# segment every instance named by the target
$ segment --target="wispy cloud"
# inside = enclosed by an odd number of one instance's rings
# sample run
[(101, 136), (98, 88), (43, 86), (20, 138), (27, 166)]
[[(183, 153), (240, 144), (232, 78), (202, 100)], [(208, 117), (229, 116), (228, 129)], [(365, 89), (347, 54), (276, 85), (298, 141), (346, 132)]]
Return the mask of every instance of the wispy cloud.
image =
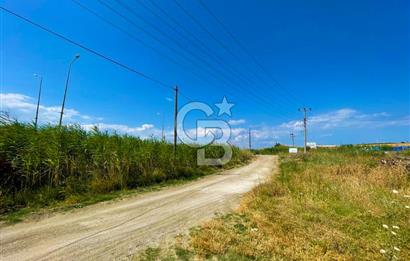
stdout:
[(123, 133), (129, 133), (127, 134), (137, 133), (148, 130), (152, 130), (155, 126), (151, 124), (142, 124), (141, 126), (137, 127), (129, 127), (128, 125), (116, 124), (112, 124), (98, 123), (96, 124), (85, 124), (81, 125), (84, 129), (90, 130), (94, 127), (96, 127), (101, 130), (110, 130), (117, 131)]
[[(96, 127), (100, 130), (144, 137), (160, 136), (163, 130), (156, 129), (153, 124), (143, 124), (140, 126), (133, 127), (121, 124), (111, 124), (103, 123), (103, 118), (82, 114), (77, 110), (69, 108), (64, 109), (64, 121), (68, 124), (78, 124), (88, 131)], [(34, 120), (37, 103), (34, 98), (22, 94), (14, 93), (0, 93), (0, 110), (8, 112), (11, 117), (23, 122), (30, 122)], [(39, 119), (40, 123), (45, 124), (49, 123), (54, 124), (58, 122), (61, 108), (60, 106), (48, 106), (40, 105), (39, 110)]]
[[(21, 121), (27, 121), (25, 122), (33, 121), (37, 105), (34, 99), (28, 96), (22, 94), (16, 93), (0, 93), (0, 110), (3, 111), (9, 112), (12, 117), (16, 118)], [(59, 119), (61, 107), (59, 106), (49, 106), (39, 105), (39, 121), (42, 123), (56, 123)], [(64, 111), (64, 120), (67, 122), (73, 122), (89, 120), (102, 120), (102, 118), (94, 117), (88, 115), (82, 114), (78, 111), (67, 107)]]
[(156, 129), (153, 124), (142, 124), (141, 126), (131, 127), (127, 125), (119, 124), (94, 123), (96, 124), (81, 124), (81, 127), (85, 129), (86, 130), (91, 130), (95, 128), (96, 126), (99, 130), (103, 131), (114, 132), (120, 134), (125, 134), (137, 136), (144, 138), (151, 137), (156, 137), (160, 135), (160, 130)]
[(240, 119), (236, 120), (232, 119), (228, 121), (229, 124), (233, 126), (238, 125), (240, 125), (246, 123), (246, 120), (244, 119)]
[[(402, 126), (409, 125), (409, 121), (408, 116), (400, 119), (389, 119), (389, 114), (385, 112), (374, 113), (368, 114), (362, 113), (356, 110), (348, 108), (341, 109), (322, 114), (314, 115), (308, 118), (308, 123), (310, 127), (321, 130), (325, 130), (339, 128), (347, 128), (345, 127), (354, 128), (376, 127), (393, 126)], [(287, 129), (295, 131), (303, 130), (303, 120), (297, 120), (295, 121), (291, 121), (278, 125), (279, 129)]]
[[(327, 129), (336, 127), (346, 122), (356, 116), (357, 111), (346, 108), (338, 110), (327, 113), (316, 115), (309, 117), (309, 126), (316, 126), (323, 129)], [(303, 129), (303, 121), (299, 120), (294, 121), (290, 121), (282, 124), (278, 127), (289, 129), (294, 131), (298, 131)]]
[[(395, 119), (390, 117), (392, 116), (385, 112), (370, 113), (368, 114), (349, 108), (345, 108), (324, 113), (312, 115), (308, 118), (308, 126), (311, 131), (317, 133), (322, 137), (329, 137), (333, 136), (332, 131), (338, 129), (373, 129), (389, 127), (410, 126), (410, 116)], [(275, 141), (284, 140), (288, 140), (289, 134), (292, 132), (299, 132), (303, 130), (303, 120), (292, 120), (273, 126), (261, 126), (257, 128), (254, 127), (252, 133), (252, 139), (262, 146), (269, 146), (273, 145)], [(237, 144), (242, 144), (242, 146), (246, 146), (248, 138), (247, 130), (241, 130), (239, 134), (233, 139)]]
[[(346, 128), (351, 129), (371, 129), (404, 126), (410, 126), (410, 116), (398, 118), (394, 118), (389, 114), (385, 112), (365, 113), (349, 108), (344, 108), (320, 114), (311, 114), (308, 121), (309, 128), (312, 132), (317, 133), (319, 137), (329, 137), (333, 135), (333, 130)], [(160, 137), (162, 134), (162, 130), (155, 127), (153, 124), (145, 123), (138, 126), (132, 126), (121, 124), (111, 124), (103, 122), (103, 118), (82, 114), (77, 109), (67, 108), (64, 115), (64, 121), (68, 124), (79, 124), (85, 129), (90, 130), (95, 126), (104, 131), (114, 132), (142, 137)], [(277, 141), (286, 139), (287, 141), (290, 132), (297, 132), (303, 130), (303, 120), (292, 120), (273, 126), (253, 126), (252, 131), (252, 138), (255, 144), (262, 146), (271, 146)], [(0, 93), (0, 110), (9, 112), (12, 117), (24, 122), (28, 122), (33, 121), (36, 107), (36, 102), (34, 98), (18, 93)], [(233, 119), (228, 122), (231, 126), (231, 137), (230, 142), (236, 145), (244, 147), (248, 145), (248, 129), (240, 127), (240, 125), (246, 123), (246, 119)], [(59, 116), (60, 106), (50, 106), (40, 105), (40, 123), (57, 123)], [(200, 135), (199, 136), (205, 135), (199, 130), (193, 128), (186, 131), (190, 136)], [(172, 130), (165, 130), (165, 134), (170, 140), (173, 134)]]

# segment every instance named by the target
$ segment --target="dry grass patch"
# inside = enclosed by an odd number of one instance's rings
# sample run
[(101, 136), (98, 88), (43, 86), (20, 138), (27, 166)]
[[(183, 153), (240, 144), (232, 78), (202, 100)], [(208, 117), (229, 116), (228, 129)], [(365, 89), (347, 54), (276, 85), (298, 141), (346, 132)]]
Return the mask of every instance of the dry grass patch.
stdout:
[(189, 251), (195, 254), (196, 259), (238, 260), (389, 260), (393, 259), (410, 260), (410, 233), (409, 218), (410, 210), (405, 207), (410, 201), (405, 195), (410, 195), (409, 173), (403, 165), (390, 166), (380, 164), (381, 158), (387, 156), (371, 154), (355, 151), (312, 152), (309, 156), (282, 157), (280, 172), (275, 175), (270, 182), (258, 186), (243, 199), (241, 206), (237, 212), (217, 218), (192, 231)]

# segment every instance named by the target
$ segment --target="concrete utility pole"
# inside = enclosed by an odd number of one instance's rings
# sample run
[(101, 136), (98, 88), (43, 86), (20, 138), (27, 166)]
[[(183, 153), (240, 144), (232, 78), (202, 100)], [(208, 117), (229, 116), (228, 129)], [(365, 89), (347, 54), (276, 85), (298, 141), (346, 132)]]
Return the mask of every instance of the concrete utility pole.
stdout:
[(164, 124), (164, 112), (162, 115), (162, 134), (161, 139), (163, 143), (165, 140)]
[(249, 145), (249, 150), (253, 149), (252, 148), (251, 139), (251, 128), (249, 128), (248, 133), (248, 137), (249, 141), (248, 139)]
[(312, 108), (308, 108), (305, 107), (297, 109), (302, 112), (304, 112), (304, 153), (306, 153), (307, 143), (307, 112), (312, 110), (310, 109)]
[(293, 133), (291, 133), (290, 136), (292, 140), (292, 146), (295, 147), (294, 138), (295, 138), (295, 134)]
[(34, 77), (40, 77), (39, 90), (38, 94), (38, 98), (36, 112), (35, 121), (34, 126), (35, 124), (35, 129), (37, 129), (38, 123), (38, 121), (39, 109), (41, 96), (42, 86), (43, 77), (41, 75), (35, 74), (34, 73)]
[(178, 86), (175, 86), (174, 107), (174, 156), (176, 156), (177, 142), (177, 123), (178, 105)]
[(76, 54), (74, 58), (71, 62), (69, 66), (69, 68), (66, 81), (64, 95), (62, 104), (61, 113), (60, 111), (59, 127), (61, 127), (62, 123), (62, 119), (63, 117), (65, 104), (67, 92), (70, 76), (72, 65), (76, 60), (80, 58), (80, 54)]

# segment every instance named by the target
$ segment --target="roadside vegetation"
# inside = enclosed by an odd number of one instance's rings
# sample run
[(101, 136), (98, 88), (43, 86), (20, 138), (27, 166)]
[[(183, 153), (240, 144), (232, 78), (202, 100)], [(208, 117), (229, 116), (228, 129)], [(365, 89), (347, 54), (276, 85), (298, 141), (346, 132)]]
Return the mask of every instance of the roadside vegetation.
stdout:
[(259, 185), (245, 196), (236, 212), (217, 217), (192, 230), (185, 246), (179, 246), (160, 255), (160, 249), (150, 249), (141, 255), (141, 260), (203, 259), (216, 260), (410, 260), (410, 176), (409, 161), (403, 158), (404, 152), (400, 155), (377, 152), (367, 152), (355, 147), (344, 147), (336, 149), (313, 150), (307, 155), (281, 155), (280, 171), (274, 174), (269, 182)]
[(288, 146), (282, 145), (278, 143), (273, 146), (274, 147), (263, 148), (258, 150), (254, 150), (255, 155), (256, 154), (267, 155), (276, 155), (281, 153), (285, 153), (288, 152), (289, 148)]
[[(176, 156), (174, 157), (172, 144), (154, 139), (147, 140), (125, 135), (110, 134), (96, 129), (92, 131), (86, 131), (77, 126), (67, 126), (60, 128), (53, 126), (43, 126), (37, 130), (30, 124), (12, 122), (0, 124), (0, 216), (9, 221), (18, 221), (23, 214), (42, 207), (59, 205), (68, 206), (76, 206), (111, 199), (135, 190), (141, 191), (146, 188), (158, 187), (162, 184), (172, 184), (206, 175), (217, 171), (223, 167), (197, 166), (196, 157), (196, 149), (182, 144), (178, 145)], [(228, 168), (248, 161), (251, 157), (251, 153), (233, 147), (233, 159), (222, 168)], [(222, 154), (223, 150), (219, 147), (210, 146), (205, 149), (208, 157), (215, 157)]]

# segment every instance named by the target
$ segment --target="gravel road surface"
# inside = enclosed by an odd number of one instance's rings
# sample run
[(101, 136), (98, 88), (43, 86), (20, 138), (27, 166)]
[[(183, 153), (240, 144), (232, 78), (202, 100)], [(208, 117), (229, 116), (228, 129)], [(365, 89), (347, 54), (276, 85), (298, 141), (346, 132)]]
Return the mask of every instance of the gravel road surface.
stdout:
[(230, 211), (238, 205), (240, 196), (272, 174), (272, 170), (277, 167), (277, 158), (273, 156), (259, 156), (248, 165), (221, 172), (184, 185), (164, 189), (160, 191), (133, 196), (117, 201), (104, 202), (83, 208), (61, 213), (35, 221), (27, 221), (10, 226), (0, 227), (0, 260), (99, 260), (128, 259), (137, 252), (149, 246), (153, 246), (173, 240), (176, 235), (187, 232), (190, 227), (197, 225), (213, 216), (217, 212), (223, 212)]

